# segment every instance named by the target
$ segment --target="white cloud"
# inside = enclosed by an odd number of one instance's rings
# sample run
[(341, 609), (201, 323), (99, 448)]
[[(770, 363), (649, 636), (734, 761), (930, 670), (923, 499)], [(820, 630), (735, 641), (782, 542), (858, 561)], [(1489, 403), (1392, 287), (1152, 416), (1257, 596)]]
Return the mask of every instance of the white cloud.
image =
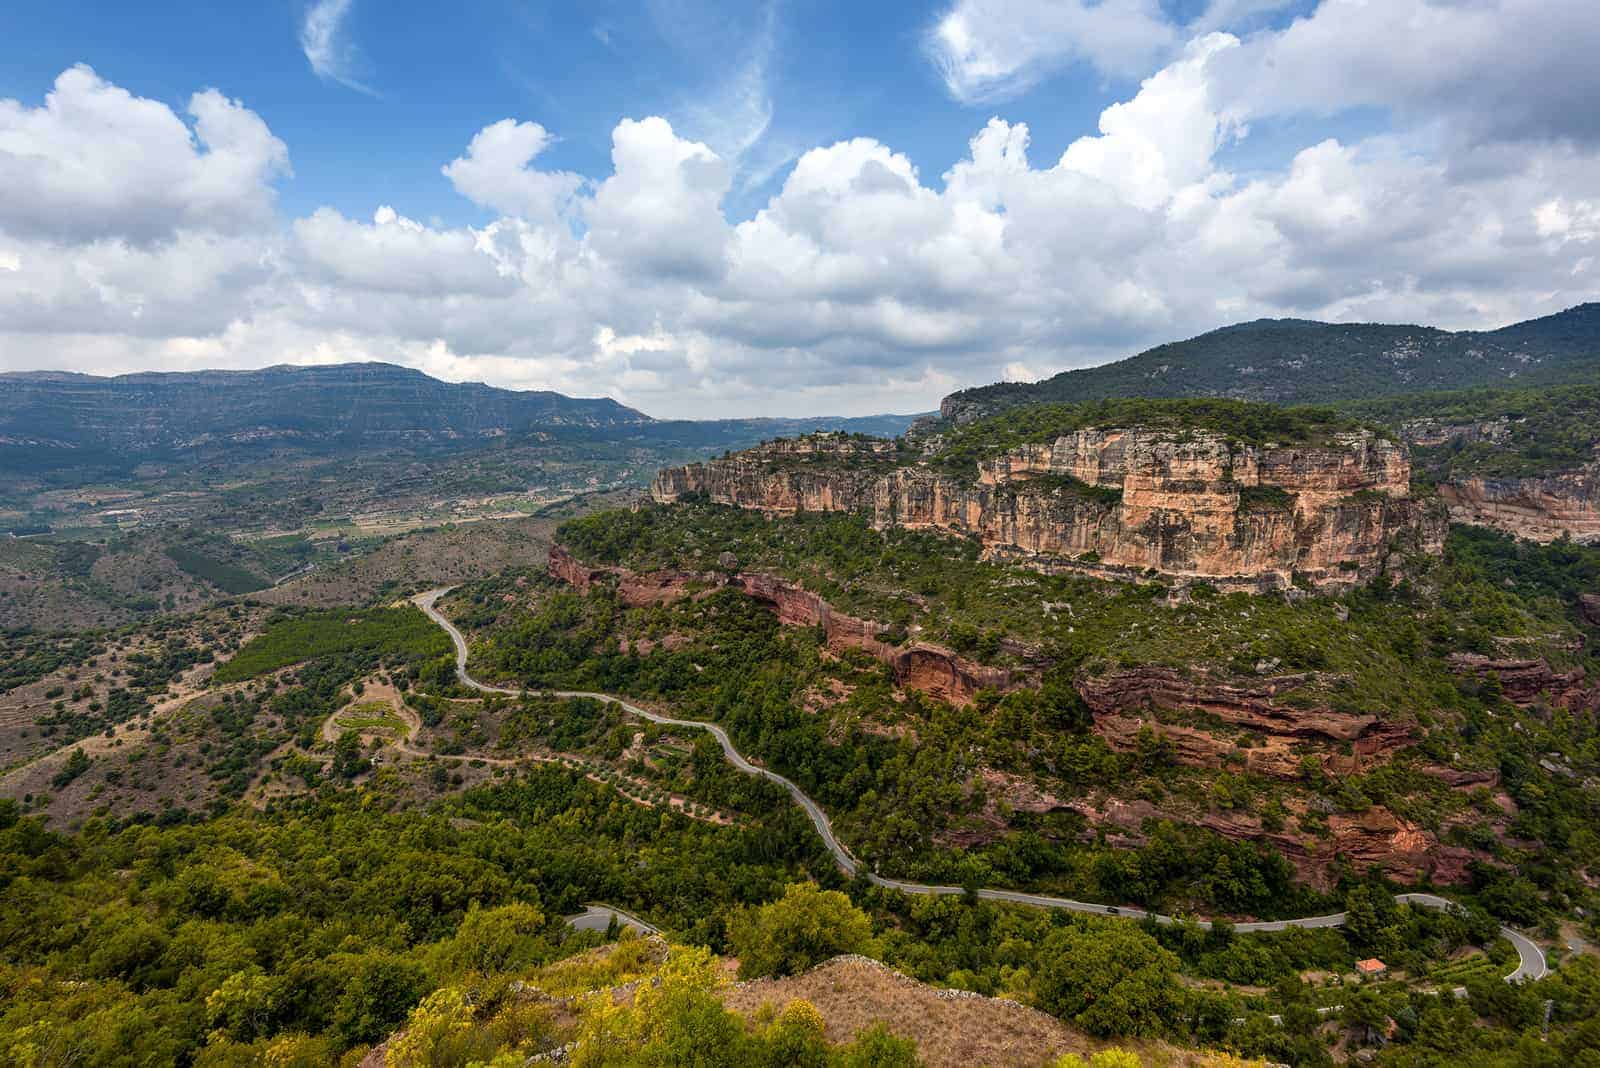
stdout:
[(563, 212), (582, 184), (581, 177), (571, 173), (538, 171), (530, 165), (553, 141), (552, 136), (537, 122), (521, 122), (508, 118), (481, 129), (468, 144), (467, 154), (442, 167), (442, 171), (459, 193), (481, 206), (506, 214), (533, 219), (551, 218)]
[(1002, 100), (1026, 91), (1044, 77), (1072, 63), (1085, 62), (1113, 75), (1138, 76), (1178, 45), (1178, 31), (1155, 0), (958, 0), (929, 29), (925, 44), (952, 97), (967, 103)]
[(1325, 0), (1311, 13), (1279, 32), (1258, 33), (1213, 66), (1212, 76), (1219, 102), (1241, 118), (1302, 113), (1332, 115), (1357, 106), (1384, 109), (1408, 124), (1439, 124), (1463, 144), (1486, 139), (1535, 142), (1566, 137), (1589, 143), (1600, 141), (1600, 113), (1592, 104), (1600, 88), (1600, 4), (1583, 0)]
[(307, 8), (301, 25), (300, 42), (304, 54), (312, 70), (320, 78), (369, 95), (378, 96), (377, 91), (363, 81), (360, 74), (362, 59), (359, 49), (346, 39), (344, 24), (354, 0), (317, 0)]
[[(584, 178), (538, 167), (553, 135), (538, 123), (507, 119), (482, 129), (443, 171), (461, 194), (498, 216), (479, 228), (424, 223), (385, 206), (358, 220), (328, 208), (288, 221), (273, 214), (273, 181), (287, 169), (287, 152), (255, 114), (211, 91), (196, 95), (185, 118), (78, 70), (66, 72), (43, 107), (0, 104), (0, 165), (10, 197), (0, 197), (0, 367), (248, 366), (288, 360), (392, 359), (452, 378), (616, 397), (660, 416), (924, 409), (958, 385), (1046, 375), (1229, 322), (1270, 315), (1491, 326), (1593, 298), (1600, 146), (1579, 136), (1585, 118), (1552, 116), (1514, 145), (1458, 136), (1472, 119), (1452, 103), (1425, 104), (1455, 56), (1390, 97), (1417, 125), (1358, 140), (1308, 136), (1278, 165), (1235, 176), (1218, 159), (1245, 122), (1312, 108), (1316, 92), (1243, 77), (1270, 56), (1292, 57), (1319, 14), (1283, 30), (1191, 40), (1056, 158), (1031, 159), (1028, 126), (996, 117), (976, 129), (963, 156), (940, 176), (923, 174), (897, 147), (866, 136), (808, 149), (754, 216), (733, 225), (723, 203), (736, 178), (735, 160), (659, 117), (621, 120), (613, 132), (610, 172)], [(1474, 27), (1485, 11), (1510, 11), (1509, 1), (1472, 0), (1440, 34), (1473, 49), (1483, 80), (1500, 78)], [(1348, 13), (1356, 42), (1370, 33), (1352, 0), (1325, 0), (1324, 9)], [(1393, 0), (1435, 18), (1445, 5)], [(1218, 18), (1240, 19), (1263, 5), (1237, 4)], [(1522, 44), (1510, 41), (1502, 55), (1511, 70)], [(1371, 77), (1400, 77), (1374, 58)], [(1311, 86), (1325, 76), (1304, 58)]]
[(1146, 80), (1133, 100), (1111, 105), (1102, 113), (1099, 124), (1101, 136), (1081, 138), (1068, 147), (1059, 166), (1119, 186), (1133, 204), (1150, 209), (1162, 205), (1180, 189), (1206, 178), (1212, 171), (1212, 160), (1229, 128), (1211, 104), (1206, 68), (1215, 58), (1238, 46), (1238, 40), (1226, 34), (1213, 34), (1193, 41), (1184, 57)]
[(1551, 240), (1559, 245), (1569, 242), (1589, 243), (1600, 239), (1600, 200), (1557, 197), (1539, 205), (1534, 212), (1535, 226), (1540, 236)]
[(441, 294), (510, 295), (518, 286), (515, 278), (502, 273), (494, 260), (480, 249), (478, 237), (470, 230), (434, 230), (401, 215), (385, 205), (376, 211), (371, 225), (349, 220), (330, 208), (322, 208), (293, 224), (298, 252), (311, 277), (337, 285), (378, 292), (429, 296)]
[(656, 117), (639, 121), (624, 119), (613, 132), (613, 174), (600, 183), (585, 211), (591, 247), (622, 272), (689, 279), (715, 278), (722, 273), (725, 246), (729, 228), (719, 206), (731, 183), (730, 166), (706, 145), (679, 138), (667, 121)]
[(163, 103), (137, 97), (101, 79), (87, 66), (76, 66), (59, 75), (41, 107), (31, 108), (14, 100), (0, 100), (0, 230), (21, 237), (62, 240), (120, 239), (142, 243), (169, 239), (179, 229), (200, 229), (237, 232), (270, 222), (275, 199), (272, 182), (288, 170), (288, 151), (257, 115), (212, 89), (196, 93), (188, 103), (193, 129)]

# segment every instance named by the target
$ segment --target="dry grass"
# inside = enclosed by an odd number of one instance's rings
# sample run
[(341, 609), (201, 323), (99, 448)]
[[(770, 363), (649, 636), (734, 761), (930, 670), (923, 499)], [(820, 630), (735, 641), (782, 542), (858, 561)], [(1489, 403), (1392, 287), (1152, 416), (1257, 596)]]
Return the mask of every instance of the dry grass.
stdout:
[[(848, 1042), (866, 1027), (881, 1021), (897, 1034), (914, 1039), (927, 1068), (1043, 1068), (1064, 1052), (1089, 1053), (1108, 1046), (1044, 1013), (1013, 1002), (935, 988), (909, 978), (880, 963), (857, 957), (840, 957), (797, 977), (756, 981), (728, 988), (721, 996), (725, 1006), (749, 1018), (768, 1003), (775, 1011), (796, 998), (811, 1002), (821, 1012), (830, 1042)], [(1147, 1065), (1187, 1066), (1204, 1064), (1205, 1055), (1156, 1042), (1118, 1043), (1137, 1052)]]
[(386, 542), (368, 553), (326, 566), (252, 597), (270, 603), (322, 607), (365, 603), (391, 582), (407, 588), (421, 584), (455, 584), (487, 576), (512, 567), (543, 567), (557, 519), (535, 518), (476, 523), (406, 535)]

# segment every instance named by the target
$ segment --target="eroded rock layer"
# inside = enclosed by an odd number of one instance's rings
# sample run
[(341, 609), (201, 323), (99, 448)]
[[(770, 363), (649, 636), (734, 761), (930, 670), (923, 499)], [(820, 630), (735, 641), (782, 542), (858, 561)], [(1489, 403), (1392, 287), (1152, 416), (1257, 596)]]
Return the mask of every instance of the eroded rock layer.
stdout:
[(1522, 538), (1547, 543), (1566, 535), (1579, 542), (1600, 543), (1600, 462), (1569, 472), (1541, 477), (1519, 478), (1471, 478), (1442, 483), (1438, 492), (1449, 508), (1451, 521), (1493, 527)]
[(1442, 511), (1410, 499), (1410, 460), (1406, 448), (1369, 432), (1351, 432), (1319, 446), (1260, 447), (1236, 443), (1219, 433), (1134, 427), (1080, 430), (1047, 444), (1026, 446), (982, 464), (973, 479), (948, 474), (924, 463), (896, 465), (891, 444), (838, 438), (776, 442), (722, 459), (660, 471), (652, 487), (653, 499), (666, 504), (699, 494), (719, 503), (786, 515), (802, 510), (865, 512), (876, 526), (940, 530), (980, 538), (990, 558), (1012, 558), (1045, 568), (1071, 568), (1120, 578), (1154, 572), (1182, 580), (1205, 580), (1226, 588), (1264, 590), (1288, 587), (1298, 576), (1320, 587), (1346, 586), (1369, 579), (1390, 565), (1397, 545), (1438, 552), (1445, 531)]
[(621, 601), (631, 606), (662, 603), (712, 589), (731, 587), (772, 606), (782, 624), (822, 628), (829, 648), (837, 652), (852, 649), (863, 651), (889, 665), (898, 684), (958, 705), (968, 704), (981, 689), (1011, 690), (1034, 681), (1031, 672), (993, 667), (970, 660), (941, 645), (922, 642), (895, 644), (882, 639), (889, 626), (836, 611), (827, 601), (797, 585), (764, 573), (736, 573), (669, 571), (638, 573), (620, 568), (598, 568), (583, 564), (558, 544), (549, 552), (549, 574), (581, 590), (600, 580), (614, 581)]

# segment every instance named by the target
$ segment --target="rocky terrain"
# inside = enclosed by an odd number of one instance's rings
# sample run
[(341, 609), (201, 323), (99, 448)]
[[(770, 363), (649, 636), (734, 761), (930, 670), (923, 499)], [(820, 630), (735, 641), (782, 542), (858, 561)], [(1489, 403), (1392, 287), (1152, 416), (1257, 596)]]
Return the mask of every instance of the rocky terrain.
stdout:
[(1439, 484), (1438, 493), (1447, 504), (1451, 521), (1494, 527), (1521, 538), (1548, 543), (1564, 536), (1583, 542), (1600, 542), (1600, 462), (1572, 471), (1537, 477), (1515, 478), (1465, 478)]
[[(1149, 665), (1077, 672), (1072, 684), (1092, 714), (1091, 730), (1113, 751), (1129, 754), (1156, 743), (1179, 765), (1218, 772), (1234, 770), (1292, 786), (1304, 780), (1309, 768), (1335, 779), (1373, 770), (1391, 762), (1421, 738), (1413, 723), (1344, 711), (1305, 698), (1319, 679), (1304, 673), (1273, 673), (1265, 663), (1255, 679)], [(1451, 884), (1464, 881), (1474, 850), (1442, 844), (1439, 835), (1376, 804), (1359, 813), (1316, 813), (1303, 801), (1292, 802), (1289, 813), (1300, 825), (1266, 827), (1260, 817), (1238, 812), (1187, 812), (1142, 800), (1060, 797), (1031, 779), (983, 768), (978, 775), (991, 802), (988, 818), (941, 836), (949, 844), (973, 847), (1005, 836), (1009, 820), (992, 807), (1003, 802), (1007, 814), (1073, 813), (1128, 847), (1145, 843), (1148, 821), (1188, 821), (1232, 840), (1265, 842), (1288, 859), (1306, 883), (1327, 890), (1340, 865), (1377, 869), (1393, 879)], [(548, 573), (580, 591), (607, 583), (627, 607), (658, 605), (732, 588), (770, 606), (784, 625), (821, 628), (831, 651), (863, 650), (889, 667), (897, 686), (961, 706), (969, 706), (981, 689), (1004, 692), (1037, 687), (1048, 664), (1039, 650), (1019, 650), (1030, 666), (1003, 668), (981, 664), (935, 643), (908, 641), (896, 644), (887, 625), (845, 614), (797, 584), (760, 572), (631, 571), (622, 567), (591, 567), (557, 544), (549, 554)], [(1581, 671), (1558, 672), (1544, 662), (1461, 657), (1455, 667), (1463, 679), (1501, 678), (1507, 698), (1525, 706), (1542, 700), (1583, 712), (1600, 706), (1600, 693)], [(1497, 773), (1429, 765), (1418, 771), (1456, 791), (1499, 786)], [(1313, 821), (1326, 824), (1317, 834), (1306, 831)]]
[(1405, 447), (1366, 430), (1342, 434), (1325, 444), (1275, 447), (1241, 444), (1218, 432), (1133, 426), (1082, 430), (1047, 443), (1025, 446), (982, 464), (973, 478), (946, 473), (926, 463), (901, 464), (891, 443), (837, 438), (776, 442), (721, 459), (661, 471), (652, 486), (653, 499), (666, 503), (697, 494), (719, 503), (779, 514), (807, 511), (866, 511), (877, 526), (934, 529), (977, 538), (990, 558), (1019, 558), (1044, 568), (1071, 568), (1117, 579), (1148, 573), (1254, 591), (1287, 588), (1300, 579), (1320, 588), (1349, 587), (1398, 564), (1397, 545), (1437, 552), (1445, 530), (1441, 512), (1410, 497), (1410, 460)]
[(559, 544), (549, 551), (548, 573), (579, 590), (586, 590), (599, 580), (614, 581), (620, 599), (628, 606), (659, 604), (726, 586), (737, 589), (773, 608), (784, 625), (821, 627), (831, 650), (857, 649), (872, 655), (890, 667), (898, 684), (958, 705), (968, 704), (980, 689), (1010, 690), (1034, 680), (1037, 673), (982, 665), (943, 646), (925, 642), (896, 643), (887, 639), (890, 626), (835, 611), (826, 601), (798, 585), (767, 574), (672, 571), (640, 574), (616, 567), (598, 568), (580, 562)]

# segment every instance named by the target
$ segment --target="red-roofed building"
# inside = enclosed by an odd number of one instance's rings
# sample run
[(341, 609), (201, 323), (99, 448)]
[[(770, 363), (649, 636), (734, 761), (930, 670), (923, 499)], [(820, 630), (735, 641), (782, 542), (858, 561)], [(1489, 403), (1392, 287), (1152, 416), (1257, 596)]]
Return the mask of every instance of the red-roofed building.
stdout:
[(1379, 959), (1373, 958), (1357, 961), (1356, 969), (1363, 977), (1374, 978), (1386, 975), (1388, 970), (1387, 965)]

